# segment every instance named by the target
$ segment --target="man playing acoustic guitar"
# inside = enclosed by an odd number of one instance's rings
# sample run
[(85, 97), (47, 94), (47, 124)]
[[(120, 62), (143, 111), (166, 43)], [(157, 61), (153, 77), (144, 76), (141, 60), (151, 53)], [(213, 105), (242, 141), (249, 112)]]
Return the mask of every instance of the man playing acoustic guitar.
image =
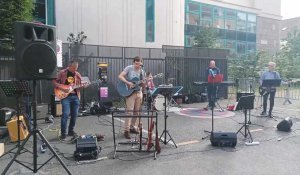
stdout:
[[(120, 73), (118, 77), (120, 81), (126, 84), (128, 88), (131, 93), (127, 96), (125, 96), (126, 104), (126, 110), (130, 111), (134, 111), (127, 114), (137, 116), (139, 115), (139, 111), (141, 107), (143, 97), (142, 88), (143, 87), (144, 87), (146, 82), (144, 81), (145, 77), (145, 73), (144, 72), (141, 68), (142, 64), (142, 58), (138, 56), (136, 56), (133, 60), (133, 65), (128, 66)], [(133, 117), (131, 118), (126, 118), (125, 121), (124, 135), (126, 139), (131, 139), (130, 133), (135, 133), (135, 134), (139, 133), (136, 126), (137, 121), (137, 117)], [(140, 80), (137, 82), (135, 82), (131, 80)], [(132, 92), (130, 91), (133, 90)]]
[[(274, 105), (274, 100), (276, 91), (276, 87), (261, 87), (261, 95), (263, 95), (263, 110), (261, 114), (262, 115), (266, 115), (267, 103), (267, 101), (270, 93), (270, 106), (268, 114), (269, 117), (272, 117), (272, 112)], [(260, 79), (260, 84), (262, 85), (263, 80), (276, 79), (280, 79), (280, 75), (276, 70), (275, 72), (276, 63), (272, 62), (269, 62), (268, 64), (268, 68), (269, 70), (264, 72), (261, 76)]]
[(61, 128), (61, 138), (59, 138), (63, 141), (66, 140), (67, 132), (67, 124), (69, 115), (71, 115), (70, 121), (68, 129), (68, 136), (74, 136), (78, 135), (74, 132), (74, 128), (76, 123), (76, 119), (78, 114), (80, 102), (80, 93), (79, 89), (70, 90), (70, 88), (66, 88), (66, 86), (76, 85), (80, 85), (81, 83), (81, 76), (79, 72), (77, 72), (78, 66), (78, 62), (74, 60), (71, 60), (67, 68), (62, 70), (59, 72), (56, 80), (53, 80), (54, 87), (68, 94), (65, 98), (61, 99), (62, 107)]

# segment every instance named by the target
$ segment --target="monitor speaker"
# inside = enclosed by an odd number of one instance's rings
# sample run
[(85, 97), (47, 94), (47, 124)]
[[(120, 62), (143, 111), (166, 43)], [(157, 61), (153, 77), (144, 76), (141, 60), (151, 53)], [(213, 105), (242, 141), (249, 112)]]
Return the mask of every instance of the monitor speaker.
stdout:
[(280, 122), (277, 126), (277, 129), (280, 131), (286, 131), (286, 132), (290, 131), (293, 124), (292, 120), (290, 120), (292, 119), (288, 117), (286, 118)]
[(50, 26), (37, 23), (31, 23), (20, 21), (15, 23), (14, 38), (15, 36), (15, 48), (16, 78), (19, 80), (34, 80), (51, 79), (55, 79), (57, 74), (57, 69), (56, 46), (56, 31), (54, 26)]
[(210, 139), (212, 146), (225, 147), (235, 147), (237, 143), (237, 134), (234, 132), (212, 132), (211, 135)]

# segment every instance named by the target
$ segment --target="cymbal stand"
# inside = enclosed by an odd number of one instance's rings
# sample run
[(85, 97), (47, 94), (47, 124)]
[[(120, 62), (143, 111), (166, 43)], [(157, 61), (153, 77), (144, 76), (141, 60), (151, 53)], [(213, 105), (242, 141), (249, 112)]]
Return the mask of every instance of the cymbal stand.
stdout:
[[(165, 145), (170, 141), (172, 141), (177, 149), (177, 146), (175, 142), (171, 136), (168, 130), (167, 129), (167, 119), (168, 115), (166, 114), (167, 108), (167, 99), (166, 101), (168, 94), (169, 93), (164, 93), (162, 94), (164, 97), (164, 118), (165, 122), (164, 125), (165, 123), (164, 129), (160, 137), (159, 136), (159, 140), (161, 140)], [(167, 142), (167, 134), (170, 138)], [(162, 140), (162, 136), (164, 135), (164, 140)]]

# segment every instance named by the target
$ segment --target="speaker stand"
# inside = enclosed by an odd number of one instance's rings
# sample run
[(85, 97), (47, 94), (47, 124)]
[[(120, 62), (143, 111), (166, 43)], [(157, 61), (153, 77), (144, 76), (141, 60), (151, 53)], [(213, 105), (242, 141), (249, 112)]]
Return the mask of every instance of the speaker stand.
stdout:
[[(34, 172), (32, 173), (37, 173), (40, 168), (41, 168), (49, 162), (52, 158), (56, 157), (67, 173), (70, 175), (72, 174), (68, 169), (64, 163), (52, 147), (44, 136), (38, 128), (37, 130), (37, 122), (36, 118), (37, 114), (37, 109), (36, 90), (36, 80), (33, 80), (33, 105), (32, 103), (33, 109), (33, 128), (28, 136), (23, 142), (13, 157), (13, 158), (7, 165), (2, 173), (2, 175), (5, 175), (10, 167), (13, 163), (15, 161), (26, 168), (32, 171)], [(30, 167), (26, 165), (22, 162), (16, 159), (20, 154), (22, 149), (24, 149), (24, 147), (27, 142), (32, 135), (33, 137), (33, 168)], [(39, 167), (37, 167), (37, 156), (38, 158), (37, 151), (37, 134), (39, 135), (42, 140), (53, 154), (54, 155)]]

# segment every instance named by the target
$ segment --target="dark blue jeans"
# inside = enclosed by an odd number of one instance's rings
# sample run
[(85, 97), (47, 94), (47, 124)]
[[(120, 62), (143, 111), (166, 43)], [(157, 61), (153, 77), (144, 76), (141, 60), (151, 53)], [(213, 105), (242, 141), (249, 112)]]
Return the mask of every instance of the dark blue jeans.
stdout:
[(67, 132), (66, 127), (67, 129), (67, 124), (69, 115), (71, 116), (69, 125), (68, 132), (74, 131), (75, 123), (76, 123), (76, 119), (78, 114), (80, 102), (78, 97), (77, 95), (73, 95), (67, 97), (61, 101), (62, 105), (62, 110), (61, 127), (61, 132), (62, 134), (66, 134)]

